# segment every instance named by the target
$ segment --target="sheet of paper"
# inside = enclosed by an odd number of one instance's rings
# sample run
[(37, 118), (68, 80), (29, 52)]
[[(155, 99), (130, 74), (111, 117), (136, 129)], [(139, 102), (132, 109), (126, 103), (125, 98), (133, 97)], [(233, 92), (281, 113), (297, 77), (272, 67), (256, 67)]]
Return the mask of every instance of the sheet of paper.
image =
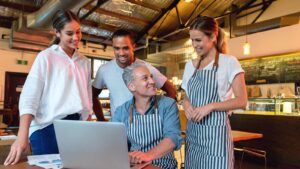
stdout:
[(0, 136), (0, 140), (14, 140), (18, 137), (15, 135), (7, 135), (3, 136)]
[(41, 155), (27, 156), (29, 165), (34, 165), (47, 169), (58, 169), (63, 168), (61, 160), (59, 154), (50, 154), (46, 155)]

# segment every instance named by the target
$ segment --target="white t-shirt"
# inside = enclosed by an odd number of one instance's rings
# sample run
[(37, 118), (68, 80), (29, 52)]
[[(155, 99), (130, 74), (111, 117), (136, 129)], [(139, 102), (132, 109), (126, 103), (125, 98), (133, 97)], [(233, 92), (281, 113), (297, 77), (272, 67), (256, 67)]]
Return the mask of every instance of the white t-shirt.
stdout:
[[(120, 67), (119, 66), (116, 62), (116, 59), (114, 59), (103, 65), (99, 68), (97, 72), (96, 77), (93, 83), (93, 87), (94, 87), (98, 89), (108, 88), (108, 89), (110, 93), (110, 103), (111, 111), (112, 115), (113, 115), (117, 107), (121, 105), (132, 98), (132, 94), (127, 87), (124, 82), (122, 78), (122, 76), (124, 69)], [(136, 58), (135, 62), (138, 61), (145, 63), (147, 67), (150, 71), (153, 76), (157, 88), (161, 88), (164, 84), (166, 82), (167, 78), (162, 74), (154, 67), (150, 64), (144, 61), (137, 59)]]
[(65, 52), (64, 52), (60, 46), (56, 45), (52, 45), (52, 46), (40, 52), (37, 56), (32, 66), (23, 88), (20, 98), (19, 106), (20, 116), (26, 114), (32, 114), (34, 117), (29, 130), (29, 136), (35, 131), (43, 128), (53, 123), (54, 120), (63, 118), (70, 114), (79, 113), (82, 115), (82, 119), (87, 119), (88, 114), (92, 112), (91, 74), (91, 68), (89, 60), (75, 51), (71, 59)]
[[(217, 73), (218, 89), (218, 94), (220, 98), (221, 101), (225, 101), (231, 98), (233, 94), (231, 84), (236, 75), (244, 71), (236, 58), (233, 56), (223, 54), (219, 54), (219, 64)], [(190, 60), (186, 63), (181, 87), (187, 92), (187, 85), (189, 80), (192, 76), (194, 72), (195, 68), (192, 62), (192, 60)], [(208, 64), (204, 69), (205, 70), (211, 70), (213, 67), (214, 60)]]

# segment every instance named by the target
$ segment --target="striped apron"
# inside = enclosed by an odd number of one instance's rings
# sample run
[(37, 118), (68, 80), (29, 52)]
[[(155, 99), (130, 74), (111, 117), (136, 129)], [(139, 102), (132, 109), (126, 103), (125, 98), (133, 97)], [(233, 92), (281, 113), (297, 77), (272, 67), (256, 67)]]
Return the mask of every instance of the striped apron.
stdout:
[[(188, 121), (187, 127), (185, 168), (190, 169), (234, 169), (233, 143), (231, 137), (231, 129), (227, 112), (225, 111), (213, 111), (199, 122)], [(218, 95), (217, 72), (217, 67), (214, 63), (212, 70), (197, 70), (193, 76), (189, 80), (187, 89), (189, 98), (191, 103), (194, 107), (198, 107), (206, 105), (212, 102), (220, 102), (220, 99)]]
[[(129, 129), (127, 130), (127, 134), (128, 140), (131, 144), (130, 151), (139, 151), (146, 152), (158, 145), (164, 138), (163, 133), (163, 127), (162, 120), (158, 113), (158, 109), (154, 105), (151, 111), (144, 115), (139, 115), (139, 114), (132, 117), (132, 123), (130, 119), (126, 122), (129, 124)], [(172, 152), (158, 159), (152, 161), (152, 165), (165, 169), (173, 169), (177, 168), (177, 162)], [(133, 108), (131, 106), (130, 114), (132, 114), (132, 110)]]

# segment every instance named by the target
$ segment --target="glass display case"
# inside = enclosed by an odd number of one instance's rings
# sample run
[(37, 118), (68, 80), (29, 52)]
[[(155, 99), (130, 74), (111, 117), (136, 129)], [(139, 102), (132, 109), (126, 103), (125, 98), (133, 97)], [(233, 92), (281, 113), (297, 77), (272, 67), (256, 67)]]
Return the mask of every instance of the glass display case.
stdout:
[(295, 115), (300, 115), (300, 98), (248, 98), (248, 104), (246, 110), (246, 111), (253, 112), (262, 112), (266, 113), (270, 112), (271, 113), (280, 115), (284, 114)]

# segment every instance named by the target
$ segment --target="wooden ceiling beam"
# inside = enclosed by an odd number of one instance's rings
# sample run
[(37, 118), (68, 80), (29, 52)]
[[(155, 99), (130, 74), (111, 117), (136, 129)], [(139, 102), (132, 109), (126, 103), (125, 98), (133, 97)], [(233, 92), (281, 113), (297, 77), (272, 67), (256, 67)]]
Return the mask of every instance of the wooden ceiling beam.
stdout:
[[(80, 17), (80, 19), (81, 21), (85, 19), (86, 18), (91, 14), (98, 8), (103, 4), (107, 2), (107, 0), (98, 0), (96, 6), (93, 6), (92, 9), (90, 9), (87, 13)], [(89, 6), (92, 6), (90, 5), (94, 2), (92, 1), (90, 1), (90, 2), (86, 4), (83, 8), (85, 8)]]
[(174, 0), (166, 9), (162, 9), (162, 12), (151, 21), (152, 22), (148, 24), (142, 31), (138, 32), (137, 36), (136, 36), (137, 38), (135, 40), (136, 44), (141, 38), (143, 38), (144, 35), (147, 34), (150, 29), (164, 16), (167, 12), (171, 10), (175, 7), (176, 7), (180, 0)]
[(85, 33), (82, 33), (83, 37), (82, 36), (82, 40), (91, 41), (89, 42), (94, 42), (106, 45), (111, 45), (111, 41), (110, 38), (108, 38), (100, 36), (93, 35)]
[(2, 6), (10, 8), (17, 10), (18, 10), (30, 13), (33, 12), (37, 11), (39, 8), (32, 6), (28, 6), (30, 5), (16, 3), (12, 2), (4, 1), (0, 1), (0, 6)]
[(82, 20), (81, 23), (82, 25), (86, 25), (92, 27), (98, 27), (99, 24), (96, 22), (88, 20)]
[[(101, 14), (109, 16), (123, 20), (129, 21), (129, 22), (141, 25), (146, 26), (149, 24), (147, 21), (137, 18), (132, 17), (125, 15), (114, 12), (109, 11), (101, 8), (98, 8), (94, 11), (96, 12), (100, 14)], [(93, 8), (93, 6), (89, 5), (84, 8), (88, 10), (94, 9)]]
[(99, 41), (109, 39), (107, 37), (99, 36), (95, 35), (82, 32), (82, 36), (85, 38), (89, 37), (90, 38), (99, 39)]
[(91, 27), (95, 27), (109, 31), (113, 32), (119, 29), (120, 29), (120, 28), (113, 26), (105, 24), (100, 23), (102, 24), (100, 24), (96, 22), (88, 20), (83, 20), (82, 19), (81, 24), (86, 25)]
[(161, 12), (161, 8), (158, 7), (149, 3), (141, 1), (133, 0), (126, 0), (126, 1), (131, 3), (137, 5), (147, 8), (148, 8), (155, 11), (160, 12)]

